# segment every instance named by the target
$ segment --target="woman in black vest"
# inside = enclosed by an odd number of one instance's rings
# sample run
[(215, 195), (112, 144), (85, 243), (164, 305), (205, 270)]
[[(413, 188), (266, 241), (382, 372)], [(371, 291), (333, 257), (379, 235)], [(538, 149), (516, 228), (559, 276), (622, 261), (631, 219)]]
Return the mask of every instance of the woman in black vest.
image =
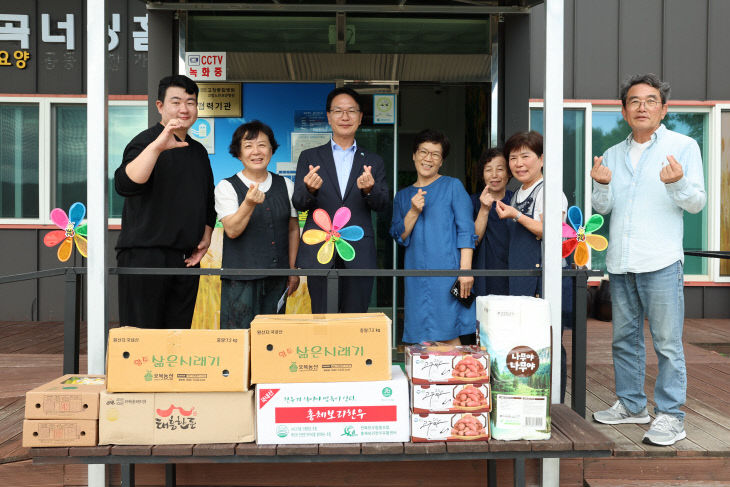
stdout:
[[(256, 120), (237, 127), (228, 151), (243, 163), (245, 169), (222, 181), (215, 187), (215, 208), (225, 232), (223, 243), (222, 268), (294, 268), (300, 235), (297, 214), (291, 203), (293, 184), (290, 180), (267, 171), (267, 167), (278, 146), (271, 128), (262, 122)], [(289, 296), (298, 288), (299, 280), (298, 276), (282, 277), (248, 276), (222, 276), (220, 328), (249, 328), (252, 320), (257, 314), (273, 314), (277, 312), (277, 304), (285, 290)]]

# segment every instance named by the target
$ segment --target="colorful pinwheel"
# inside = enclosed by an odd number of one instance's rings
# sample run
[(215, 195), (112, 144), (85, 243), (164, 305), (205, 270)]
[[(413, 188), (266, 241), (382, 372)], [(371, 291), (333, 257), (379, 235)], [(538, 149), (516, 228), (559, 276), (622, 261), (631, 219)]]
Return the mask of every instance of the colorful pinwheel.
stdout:
[(57, 254), (59, 260), (65, 262), (70, 258), (73, 248), (72, 239), (76, 244), (76, 248), (83, 257), (87, 257), (87, 241), (85, 237), (87, 234), (87, 224), (79, 225), (85, 216), (86, 210), (84, 204), (80, 202), (76, 202), (70, 207), (68, 215), (60, 208), (56, 208), (51, 211), (50, 216), (51, 220), (62, 230), (54, 230), (46, 234), (43, 239), (44, 243), (47, 247), (54, 247), (60, 243)]
[(355, 225), (342, 228), (351, 218), (351, 211), (346, 207), (341, 207), (336, 212), (332, 222), (326, 210), (316, 209), (313, 214), (313, 221), (323, 230), (313, 229), (307, 230), (302, 236), (303, 243), (312, 245), (324, 242), (317, 254), (318, 263), (327, 264), (332, 260), (335, 247), (339, 256), (346, 261), (352, 261), (355, 256), (355, 251), (348, 241), (359, 241), (363, 236), (365, 231), (359, 226)]
[(562, 228), (562, 237), (565, 239), (562, 244), (562, 257), (565, 258), (575, 250), (574, 258), (576, 265), (583, 266), (587, 264), (589, 256), (588, 246), (597, 251), (602, 251), (607, 248), (608, 242), (606, 238), (600, 235), (595, 235), (591, 233), (600, 229), (604, 222), (603, 217), (599, 214), (593, 214), (584, 227), (582, 211), (577, 206), (572, 206), (568, 209), (567, 218), (571, 225), (563, 223)]

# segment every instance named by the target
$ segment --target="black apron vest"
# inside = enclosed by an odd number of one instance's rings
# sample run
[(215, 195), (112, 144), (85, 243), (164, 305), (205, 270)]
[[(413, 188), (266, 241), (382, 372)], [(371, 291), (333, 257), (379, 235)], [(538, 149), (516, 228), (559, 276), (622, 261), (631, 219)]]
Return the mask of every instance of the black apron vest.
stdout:
[[(272, 174), (272, 185), (266, 193), (264, 202), (255, 207), (245, 231), (238, 238), (230, 239), (224, 233), (223, 242), (222, 268), (289, 268), (288, 243), (288, 232), (291, 215), (290, 203), (285, 182), (282, 176)], [(244, 200), (248, 189), (238, 176), (234, 176), (225, 179), (231, 183), (237, 194), (239, 206)], [(267, 276), (234, 276), (225, 278), (240, 280), (250, 280), (263, 278)]]

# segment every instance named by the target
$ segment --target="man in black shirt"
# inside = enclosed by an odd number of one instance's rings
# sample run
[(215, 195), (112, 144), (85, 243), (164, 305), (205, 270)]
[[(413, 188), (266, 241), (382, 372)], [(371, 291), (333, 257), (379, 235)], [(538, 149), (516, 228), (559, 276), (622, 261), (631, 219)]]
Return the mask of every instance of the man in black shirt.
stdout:
[[(173, 268), (198, 267), (209, 246), (215, 221), (213, 175), (205, 148), (186, 134), (197, 118), (197, 105), (198, 87), (193, 81), (180, 74), (164, 78), (160, 81), (156, 105), (161, 116), (161, 122), (138, 134), (126, 147), (121, 166), (115, 171), (115, 189), (125, 199), (122, 217), (122, 229), (116, 246), (118, 267), (164, 267)], [(149, 328), (189, 328), (192, 321), (199, 280), (197, 276), (151, 276), (119, 275), (119, 308), (121, 325)]]

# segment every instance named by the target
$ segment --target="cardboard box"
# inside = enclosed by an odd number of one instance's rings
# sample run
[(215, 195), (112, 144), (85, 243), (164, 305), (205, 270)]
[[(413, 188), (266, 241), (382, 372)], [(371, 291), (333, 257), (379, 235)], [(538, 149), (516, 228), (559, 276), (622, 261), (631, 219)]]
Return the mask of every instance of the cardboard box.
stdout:
[(490, 295), (476, 299), (476, 313), (481, 343), (486, 346), (491, 358), (492, 394), (491, 435), (497, 440), (536, 440), (549, 439), (551, 435), (550, 401), (551, 393), (551, 332), (549, 303), (542, 299), (524, 296), (500, 296)]
[(411, 408), (414, 413), (425, 413), (434, 412), (438, 413), (477, 412), (489, 412), (491, 408), (491, 402), (490, 387), (488, 383), (482, 384), (415, 384), (411, 385)]
[(251, 322), (251, 351), (252, 383), (286, 383), (389, 380), (391, 371), (391, 320), (382, 313), (365, 313), (360, 314), (288, 315), (259, 315)]
[(31, 447), (55, 447), (78, 446), (97, 446), (98, 420), (80, 419), (29, 420), (25, 419), (23, 425), (22, 447), (26, 448)]
[(411, 413), (412, 442), (447, 441), (484, 441), (490, 439), (490, 426), (489, 413), (437, 413), (423, 414)]
[(257, 443), (262, 444), (358, 443), (373, 442), (407, 442), (410, 434), (407, 379), (399, 367), (393, 366), (392, 379), (383, 381), (297, 384), (260, 384), (256, 385), (257, 423)]
[(25, 414), (25, 419), (98, 419), (99, 401), (99, 393), (104, 390), (105, 375), (90, 375), (70, 374), (63, 376), (31, 390), (26, 393)]
[(230, 330), (171, 330), (122, 327), (109, 330), (109, 344), (107, 354), (107, 376), (106, 389), (110, 392), (160, 392), (247, 391), (249, 382), (249, 331), (244, 329)]
[(158, 393), (100, 393), (99, 445), (118, 444), (122, 445), (231, 443), (250, 442), (255, 441), (254, 398), (254, 391), (241, 392)]
[(472, 345), (412, 345), (405, 348), (406, 373), (413, 384), (444, 384), (489, 383), (489, 356), (484, 348)]

